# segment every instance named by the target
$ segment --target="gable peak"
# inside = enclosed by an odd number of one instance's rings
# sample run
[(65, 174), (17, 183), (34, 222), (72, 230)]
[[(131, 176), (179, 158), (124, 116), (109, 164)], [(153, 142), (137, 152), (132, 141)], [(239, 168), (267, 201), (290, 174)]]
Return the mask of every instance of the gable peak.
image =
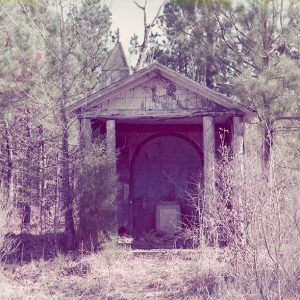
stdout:
[(121, 42), (119, 41), (118, 41), (113, 48), (104, 64), (103, 69), (103, 71), (128, 71), (129, 73), (129, 67), (126, 58), (124, 50)]

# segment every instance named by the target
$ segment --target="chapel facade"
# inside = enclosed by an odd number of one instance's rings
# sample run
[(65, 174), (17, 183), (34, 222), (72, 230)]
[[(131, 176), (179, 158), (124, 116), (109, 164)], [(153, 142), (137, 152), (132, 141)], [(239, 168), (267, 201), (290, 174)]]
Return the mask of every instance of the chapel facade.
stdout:
[(101, 137), (105, 137), (108, 149), (117, 156), (115, 168), (121, 185), (117, 201), (118, 219), (118, 228), (137, 237), (152, 231), (174, 234), (182, 224), (183, 219), (192, 214), (188, 198), (196, 181), (200, 181), (204, 191), (203, 206), (208, 205), (208, 194), (215, 190), (216, 170), (216, 161), (219, 156), (219, 148), (223, 142), (230, 147), (237, 162), (236, 173), (241, 180), (243, 176), (244, 133), (244, 124), (254, 116), (253, 111), (220, 93), (190, 79), (158, 63), (154, 63), (132, 74), (130, 72), (121, 43), (118, 41), (105, 63), (102, 76), (103, 88), (97, 92), (71, 106), (70, 111), (79, 119), (80, 143), (81, 149)]

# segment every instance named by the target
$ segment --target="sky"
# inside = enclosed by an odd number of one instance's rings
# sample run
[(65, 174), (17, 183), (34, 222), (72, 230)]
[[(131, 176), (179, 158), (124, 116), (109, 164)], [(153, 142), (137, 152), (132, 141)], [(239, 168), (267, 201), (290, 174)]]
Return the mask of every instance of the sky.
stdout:
[[(143, 32), (143, 11), (136, 6), (133, 0), (105, 0), (104, 2), (108, 5), (112, 13), (112, 23), (113, 21), (112, 29), (115, 30), (119, 27), (120, 33), (120, 39), (123, 45), (125, 51), (128, 57), (129, 40), (134, 33), (138, 35), (140, 42), (142, 42)], [(146, 9), (147, 15), (147, 22), (150, 23), (153, 19), (157, 12), (160, 6), (165, 0), (148, 0)], [(137, 0), (135, 1), (143, 6), (145, 0)]]

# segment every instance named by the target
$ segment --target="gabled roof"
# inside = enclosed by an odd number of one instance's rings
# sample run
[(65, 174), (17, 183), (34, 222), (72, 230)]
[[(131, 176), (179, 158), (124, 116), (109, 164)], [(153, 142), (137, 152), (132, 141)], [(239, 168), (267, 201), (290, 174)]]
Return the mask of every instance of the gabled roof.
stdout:
[(104, 64), (103, 69), (105, 71), (125, 71), (123, 70), (129, 71), (129, 67), (126, 58), (121, 42), (117, 42), (110, 54), (106, 60)]
[(255, 113), (254, 111), (246, 107), (234, 100), (191, 79), (159, 63), (156, 62), (148, 66), (121, 80), (116, 82), (109, 86), (83, 99), (68, 107), (68, 110), (72, 113), (78, 113), (82, 108), (85, 109), (95, 107), (103, 101), (109, 99), (113, 99), (113, 97), (119, 94), (123, 91), (133, 88), (141, 84), (158, 75), (159, 75), (200, 95), (228, 109), (236, 109), (249, 118), (254, 117)]

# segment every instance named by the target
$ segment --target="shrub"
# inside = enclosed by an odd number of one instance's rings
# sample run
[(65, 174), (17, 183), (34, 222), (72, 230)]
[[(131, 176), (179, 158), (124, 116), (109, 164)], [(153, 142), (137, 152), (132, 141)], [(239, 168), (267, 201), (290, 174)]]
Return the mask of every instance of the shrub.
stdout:
[(0, 261), (1, 261), (7, 256), (15, 252), (16, 251), (18, 246), (15, 239), (11, 236), (10, 231), (10, 216), (12, 211), (11, 207), (7, 204), (5, 204), (0, 198)]
[[(298, 253), (300, 252), (300, 229), (299, 181), (299, 173), (287, 172), (277, 166), (278, 149), (274, 149), (267, 171), (258, 159), (249, 156), (244, 160), (245, 170), (245, 180), (238, 185), (234, 183), (238, 182), (234, 169), (235, 160), (230, 157), (230, 151), (224, 152), (217, 167), (217, 192), (209, 199), (204, 199), (202, 189), (198, 189), (196, 194), (191, 197), (190, 202), (199, 213), (199, 220), (192, 225), (186, 233), (191, 240), (196, 240), (202, 246), (206, 243), (216, 246), (226, 246), (226, 252), (231, 265), (228, 274), (233, 278), (236, 284), (242, 286), (245, 294), (252, 294), (255, 298), (266, 299), (289, 299), (299, 295), (300, 289), (299, 279), (300, 269), (300, 261)], [(211, 210), (202, 210), (201, 201), (214, 201)], [(207, 223), (212, 225), (208, 230)]]
[(93, 248), (98, 246), (99, 233), (101, 232), (106, 235), (110, 232), (115, 230), (116, 226), (116, 206), (117, 184), (117, 178), (115, 172), (115, 157), (106, 148), (104, 143), (93, 144), (83, 151), (78, 170), (78, 174), (77, 193), (79, 201), (79, 223), (80, 241), (90, 241)]

